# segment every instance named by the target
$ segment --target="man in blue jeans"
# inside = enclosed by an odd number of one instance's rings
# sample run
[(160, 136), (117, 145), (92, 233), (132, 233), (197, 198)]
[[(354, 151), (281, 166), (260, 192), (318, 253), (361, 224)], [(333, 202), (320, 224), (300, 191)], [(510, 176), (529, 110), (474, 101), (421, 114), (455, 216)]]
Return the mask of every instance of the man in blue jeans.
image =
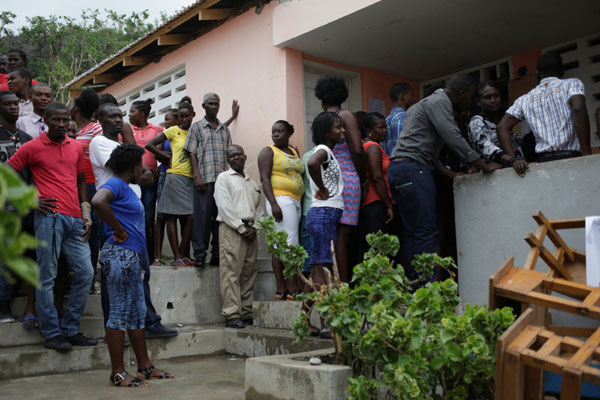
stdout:
[[(113, 172), (105, 165), (114, 149), (119, 146), (118, 137), (123, 125), (123, 119), (119, 107), (113, 104), (108, 103), (100, 106), (98, 113), (98, 118), (103, 130), (102, 135), (98, 135), (90, 142), (90, 159), (94, 173), (97, 189), (114, 176)], [(142, 251), (141, 256), (141, 265), (144, 272), (143, 286), (147, 311), (145, 321), (146, 335), (149, 338), (178, 336), (178, 330), (164, 326), (151, 301), (149, 284), (150, 274), (150, 265), (147, 251)], [(108, 318), (109, 304), (105, 277), (101, 276), (101, 299), (105, 322)], [(146, 168), (139, 182), (141, 184), (153, 184), (154, 180), (151, 171)], [(99, 244), (102, 246), (108, 236), (103, 228)], [(141, 191), (139, 185), (131, 185), (137, 196), (141, 198)]]
[[(16, 170), (22, 170), (25, 166), (30, 169), (39, 194), (39, 208), (35, 214), (35, 238), (43, 242), (36, 247), (37, 260), (40, 272), (40, 287), (36, 290), (37, 308), (41, 332), (45, 339), (45, 347), (59, 351), (69, 351), (74, 346), (93, 346), (97, 344), (96, 340), (86, 337), (79, 332), (79, 319), (84, 310), (93, 276), (88, 240), (90, 235), (91, 222), (89, 198), (83, 172), (84, 164), (81, 146), (74, 140), (65, 135), (70, 122), (69, 109), (62, 103), (50, 103), (46, 109), (46, 122), (48, 126), (48, 132), (22, 145), (8, 162)], [(66, 311), (60, 325), (54, 302), (53, 288), (57, 272), (58, 259), (62, 252), (65, 256), (70, 268), (74, 273)]]
[[(453, 75), (448, 81), (445, 88), (437, 90), (408, 109), (404, 127), (399, 136), (398, 141), (390, 157), (392, 161), (388, 169), (388, 179), (403, 227), (400, 240), (404, 255), (402, 263), (410, 280), (419, 279), (411, 263), (415, 255), (436, 252), (437, 247), (436, 204), (436, 190), (433, 173), (434, 169), (453, 179), (453, 173), (439, 162), (439, 152), (445, 143), (460, 158), (485, 172), (490, 172), (502, 166), (492, 163), (486, 164), (464, 139), (454, 119), (454, 113), (467, 110), (475, 93), (475, 86), (470, 75)], [(428, 280), (424, 280), (417, 286), (423, 286)]]

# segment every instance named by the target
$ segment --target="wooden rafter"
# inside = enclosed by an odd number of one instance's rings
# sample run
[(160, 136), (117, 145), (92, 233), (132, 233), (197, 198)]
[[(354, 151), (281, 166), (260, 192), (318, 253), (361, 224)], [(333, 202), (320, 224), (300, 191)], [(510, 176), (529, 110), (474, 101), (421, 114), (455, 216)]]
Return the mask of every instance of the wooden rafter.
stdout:
[(198, 13), (199, 20), (222, 20), (227, 18), (231, 16), (236, 10), (232, 8), (224, 8), (222, 9), (208, 9), (199, 11), (199, 15)]
[(163, 35), (159, 36), (157, 42), (158, 46), (171, 45), (177, 45), (185, 43), (191, 38), (191, 35), (187, 34), (165, 34), (167, 35)]
[(105, 83), (111, 83), (115, 82), (119, 80), (121, 76), (120, 74), (112, 73), (109, 73), (105, 74), (95, 75), (93, 78), (93, 82), (94, 84)]
[(135, 56), (131, 57), (127, 57), (123, 58), (123, 65), (124, 67), (131, 66), (143, 65), (155, 59), (157, 57), (151, 56)]

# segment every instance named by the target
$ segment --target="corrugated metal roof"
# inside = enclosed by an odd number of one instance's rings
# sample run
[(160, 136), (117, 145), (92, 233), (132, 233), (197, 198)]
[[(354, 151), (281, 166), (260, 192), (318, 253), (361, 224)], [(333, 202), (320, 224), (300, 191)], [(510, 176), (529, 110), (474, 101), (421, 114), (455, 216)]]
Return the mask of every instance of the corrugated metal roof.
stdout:
[(114, 54), (108, 57), (93, 67), (74, 78), (62, 87), (61, 89), (67, 88), (87, 75), (97, 70), (112, 60), (121, 55), (139, 43), (151, 36), (170, 23), (171, 23), (188, 12), (206, 2), (208, 0), (197, 0), (191, 5), (182, 9), (166, 21), (135, 41), (126, 46)]

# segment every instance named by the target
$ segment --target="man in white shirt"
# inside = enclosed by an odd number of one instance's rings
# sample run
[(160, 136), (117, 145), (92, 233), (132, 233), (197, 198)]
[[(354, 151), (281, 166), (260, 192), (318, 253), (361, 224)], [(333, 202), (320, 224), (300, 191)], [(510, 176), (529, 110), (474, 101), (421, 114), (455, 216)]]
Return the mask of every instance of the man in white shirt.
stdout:
[(507, 111), (497, 127), (497, 134), (502, 150), (512, 158), (510, 164), (520, 176), (524, 176), (527, 169), (527, 164), (524, 159), (515, 156), (512, 146), (509, 132), (518, 123), (523, 120), (527, 122), (536, 139), (536, 146), (535, 150), (538, 156), (538, 162), (543, 162), (591, 154), (590, 139), (590, 124), (585, 101), (584, 85), (578, 78), (560, 79), (565, 74), (561, 56), (554, 52), (548, 52), (541, 56), (538, 62), (537, 69), (539, 85), (526, 94), (518, 98)]
[(220, 286), (222, 301), (222, 313), (226, 320), (227, 327), (240, 329), (252, 324), (252, 315), (253, 287), (257, 272), (256, 262), (258, 249), (255, 224), (258, 219), (264, 215), (264, 202), (260, 188), (244, 171), (246, 156), (242, 147), (238, 145), (231, 145), (226, 152), (227, 159), (230, 169), (219, 174), (215, 182), (214, 197), (218, 208), (219, 234)]
[(33, 106), (33, 113), (24, 116), (20, 116), (17, 122), (17, 128), (27, 133), (34, 139), (44, 132), (47, 132), (48, 128), (44, 121), (45, 108), (53, 100), (52, 90), (50, 86), (45, 83), (38, 83), (32, 87), (31, 96), (31, 102)]
[[(119, 146), (118, 136), (121, 132), (123, 124), (123, 117), (119, 107), (111, 103), (106, 103), (101, 105), (98, 111), (99, 122), (103, 130), (103, 134), (96, 135), (90, 143), (90, 159), (95, 178), (97, 189), (109, 179), (114, 176), (113, 171), (106, 167), (106, 163), (115, 148)], [(144, 271), (143, 285), (147, 312), (145, 320), (146, 338), (169, 337), (178, 335), (177, 330), (163, 325), (151, 301), (149, 284), (150, 274), (150, 267), (147, 252), (142, 252), (142, 267)], [(108, 320), (109, 302), (105, 276), (101, 273), (101, 299), (105, 322)], [(137, 182), (141, 184), (153, 184), (152, 172), (146, 168), (143, 175)], [(141, 188), (137, 185), (130, 185), (138, 197), (141, 197)], [(101, 242), (102, 247), (105, 238)]]

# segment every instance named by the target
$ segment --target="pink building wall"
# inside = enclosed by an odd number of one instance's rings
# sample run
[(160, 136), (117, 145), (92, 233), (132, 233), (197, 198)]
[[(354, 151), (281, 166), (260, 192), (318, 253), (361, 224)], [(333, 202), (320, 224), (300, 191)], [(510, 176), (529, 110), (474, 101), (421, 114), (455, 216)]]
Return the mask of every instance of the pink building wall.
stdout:
[[(232, 19), (210, 32), (166, 55), (157, 63), (152, 63), (107, 88), (104, 92), (109, 92), (117, 98), (141, 87), (158, 76), (182, 64), (186, 65), (186, 93), (192, 98), (196, 113), (195, 122), (205, 115), (201, 105), (203, 95), (207, 92), (219, 93), (221, 101), (220, 119), (224, 121), (230, 117), (232, 99), (238, 99), (240, 106), (239, 117), (230, 125), (233, 141), (243, 146), (248, 157), (247, 165), (250, 176), (258, 179), (257, 157), (260, 150), (271, 143), (271, 126), (277, 119), (286, 119), (297, 128), (291, 141), (301, 152), (305, 150), (303, 78), (303, 60), (309, 60), (358, 72), (361, 76), (363, 104), (366, 111), (369, 97), (385, 100), (387, 113), (392, 108), (388, 95), (389, 86), (398, 81), (406, 81), (400, 77), (371, 70), (356, 68), (306, 56), (294, 49), (273, 47), (273, 13), (277, 8), (277, 2), (272, 2), (258, 15), (252, 10)], [(418, 83), (410, 82), (418, 94)]]

